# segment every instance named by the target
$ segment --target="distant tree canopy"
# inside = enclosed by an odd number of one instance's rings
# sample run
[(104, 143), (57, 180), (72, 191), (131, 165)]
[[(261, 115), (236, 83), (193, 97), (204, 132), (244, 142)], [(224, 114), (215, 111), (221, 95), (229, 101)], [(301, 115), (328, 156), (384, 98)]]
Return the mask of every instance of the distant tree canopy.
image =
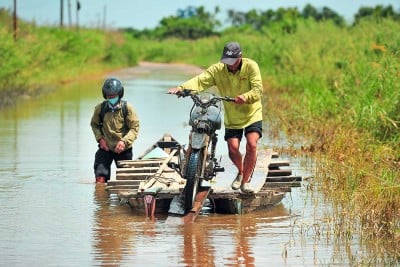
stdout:
[(262, 31), (266, 27), (270, 26), (273, 24), (280, 24), (283, 31), (287, 33), (292, 33), (296, 31), (297, 23), (296, 25), (297, 20), (304, 19), (313, 19), (317, 21), (332, 20), (336, 25), (341, 27), (345, 25), (345, 20), (337, 13), (327, 7), (323, 7), (321, 11), (318, 10), (310, 4), (307, 4), (301, 13), (297, 8), (280, 8), (275, 11), (270, 9), (265, 11), (258, 11), (253, 9), (248, 12), (237, 12), (233, 10), (228, 10), (228, 22), (233, 26), (242, 26), (246, 25), (250, 26), (257, 31)]
[(400, 13), (396, 13), (392, 6), (390, 5), (386, 7), (385, 7), (381, 5), (377, 5), (375, 8), (367, 7), (361, 7), (358, 12), (358, 13), (355, 14), (355, 23), (358, 23), (361, 19), (365, 18), (369, 18), (374, 19), (378, 21), (384, 18), (392, 19), (396, 21), (400, 21)]
[(220, 8), (216, 7), (213, 14), (206, 12), (204, 6), (196, 7), (190, 6), (185, 9), (179, 9), (176, 16), (172, 16), (164, 18), (160, 21), (160, 25), (155, 29), (156, 35), (160, 38), (167, 38), (172, 37), (186, 39), (196, 39), (209, 36), (216, 35), (215, 29), (222, 24), (214, 17), (219, 13), (219, 9)]
[[(296, 7), (286, 8), (279, 8), (275, 10), (270, 9), (263, 11), (252, 9), (247, 12), (236, 11), (232, 9), (227, 11), (227, 19), (224, 25), (224, 30), (228, 30), (231, 28), (244, 28), (251, 29), (257, 32), (264, 32), (268, 31), (270, 27), (281, 28), (282, 32), (288, 34), (295, 33), (297, 29), (297, 25), (300, 20), (331, 21), (339, 27), (346, 27), (345, 19), (333, 10), (325, 6), (318, 9), (308, 3), (300, 12)], [(136, 37), (143, 36), (160, 39), (167, 38), (196, 39), (220, 34), (222, 23), (215, 17), (220, 13), (220, 8), (216, 6), (213, 13), (207, 12), (203, 6), (198, 7), (188, 6), (187, 8), (178, 10), (176, 16), (171, 16), (162, 18), (157, 27), (153, 30), (147, 30), (140, 31), (131, 29), (124, 29)], [(393, 19), (400, 22), (400, 14), (395, 11), (391, 5), (385, 7), (378, 5), (375, 7), (361, 7), (354, 18), (354, 24), (358, 23), (363, 19), (374, 19), (378, 21), (383, 18)]]

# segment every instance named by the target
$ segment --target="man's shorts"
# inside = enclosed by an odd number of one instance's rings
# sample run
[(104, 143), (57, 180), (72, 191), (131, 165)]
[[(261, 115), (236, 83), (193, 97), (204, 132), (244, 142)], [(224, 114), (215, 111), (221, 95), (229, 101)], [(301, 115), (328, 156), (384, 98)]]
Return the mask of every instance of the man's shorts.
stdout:
[(262, 121), (258, 121), (248, 126), (243, 129), (233, 129), (225, 128), (225, 135), (224, 137), (225, 141), (226, 141), (231, 138), (237, 138), (241, 141), (243, 134), (245, 135), (250, 132), (256, 132), (259, 134), (259, 138), (263, 137), (262, 136)]

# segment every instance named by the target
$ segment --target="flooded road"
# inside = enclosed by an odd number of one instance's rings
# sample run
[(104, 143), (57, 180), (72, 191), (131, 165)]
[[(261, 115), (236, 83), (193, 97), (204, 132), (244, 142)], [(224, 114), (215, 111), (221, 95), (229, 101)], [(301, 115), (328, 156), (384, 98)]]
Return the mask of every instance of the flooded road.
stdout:
[[(167, 220), (166, 216), (157, 216), (153, 221), (140, 214), (134, 214), (130, 208), (107, 196), (102, 185), (94, 185), (93, 162), (96, 145), (89, 124), (95, 105), (102, 101), (101, 92), (102, 79), (98, 81), (65, 86), (56, 92), (36, 99), (22, 102), (13, 108), (0, 111), (0, 264), (4, 266), (328, 266), (345, 266), (364, 256), (365, 252), (356, 239), (346, 246), (333, 242), (330, 235), (320, 236), (318, 225), (330, 212), (330, 205), (323, 202), (321, 196), (307, 192), (307, 182), (286, 195), (282, 203), (272, 209), (244, 215), (205, 214), (199, 216), (193, 224), (183, 225), (179, 221)], [(134, 158), (166, 133), (169, 133), (182, 144), (186, 144), (188, 129), (187, 124), (190, 101), (177, 101), (176, 97), (164, 94), (167, 88), (177, 85), (193, 74), (197, 70), (171, 66), (156, 68), (152, 64), (118, 73), (125, 86), (125, 98), (135, 107), (141, 122), (139, 138), (134, 145)], [(294, 175), (308, 176), (297, 160), (289, 158)], [(274, 141), (263, 138), (262, 145), (275, 146)], [(222, 153), (227, 150), (223, 141), (217, 149)]]

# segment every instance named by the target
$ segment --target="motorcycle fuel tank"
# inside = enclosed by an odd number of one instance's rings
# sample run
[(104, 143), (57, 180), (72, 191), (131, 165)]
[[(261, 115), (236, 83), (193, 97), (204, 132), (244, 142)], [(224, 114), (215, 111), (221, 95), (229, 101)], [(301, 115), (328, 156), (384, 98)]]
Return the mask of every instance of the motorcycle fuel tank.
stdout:
[(213, 129), (209, 129), (213, 131), (220, 129), (221, 127), (221, 108), (220, 103), (216, 103), (218, 104), (209, 107), (205, 110), (199, 107), (194, 107), (190, 115), (190, 118), (189, 125), (194, 126), (196, 126), (197, 123), (201, 121), (206, 122)]

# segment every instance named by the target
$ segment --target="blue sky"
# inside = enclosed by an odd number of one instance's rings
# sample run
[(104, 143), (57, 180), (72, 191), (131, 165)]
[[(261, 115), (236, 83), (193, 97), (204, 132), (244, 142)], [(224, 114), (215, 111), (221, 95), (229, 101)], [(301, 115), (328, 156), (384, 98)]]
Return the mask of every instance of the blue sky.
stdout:
[[(319, 8), (326, 6), (337, 12), (350, 22), (361, 6), (375, 7), (377, 5), (381, 5), (385, 6), (392, 5), (396, 12), (400, 12), (400, 0), (317, 0), (312, 1), (294, 0), (265, 1), (259, 0), (221, 0), (217, 1), (203, 0), (147, 0), (143, 1), (125, 0), (80, 0), (81, 5), (81, 9), (79, 13), (79, 24), (89, 27), (101, 27), (105, 21), (108, 28), (129, 27), (138, 29), (153, 28), (157, 26), (162, 18), (167, 16), (176, 15), (176, 11), (190, 6), (204, 6), (208, 12), (213, 12), (217, 4), (221, 10), (221, 16), (219, 18), (223, 23), (224, 17), (229, 9), (246, 12), (252, 9), (264, 10), (271, 9), (275, 10), (280, 7), (296, 7), (301, 11), (307, 3), (311, 3), (314, 7)], [(61, 0), (17, 0), (17, 13), (19, 17), (29, 21), (34, 21), (40, 25), (47, 24), (54, 25), (58, 25), (60, 21), (60, 4)], [(72, 24), (76, 24), (76, 0), (64, 0), (64, 24), (68, 25), (71, 17)], [(13, 10), (13, 0), (0, 0), (0, 7)], [(71, 3), (72, 11), (70, 17), (68, 11), (68, 3)]]

